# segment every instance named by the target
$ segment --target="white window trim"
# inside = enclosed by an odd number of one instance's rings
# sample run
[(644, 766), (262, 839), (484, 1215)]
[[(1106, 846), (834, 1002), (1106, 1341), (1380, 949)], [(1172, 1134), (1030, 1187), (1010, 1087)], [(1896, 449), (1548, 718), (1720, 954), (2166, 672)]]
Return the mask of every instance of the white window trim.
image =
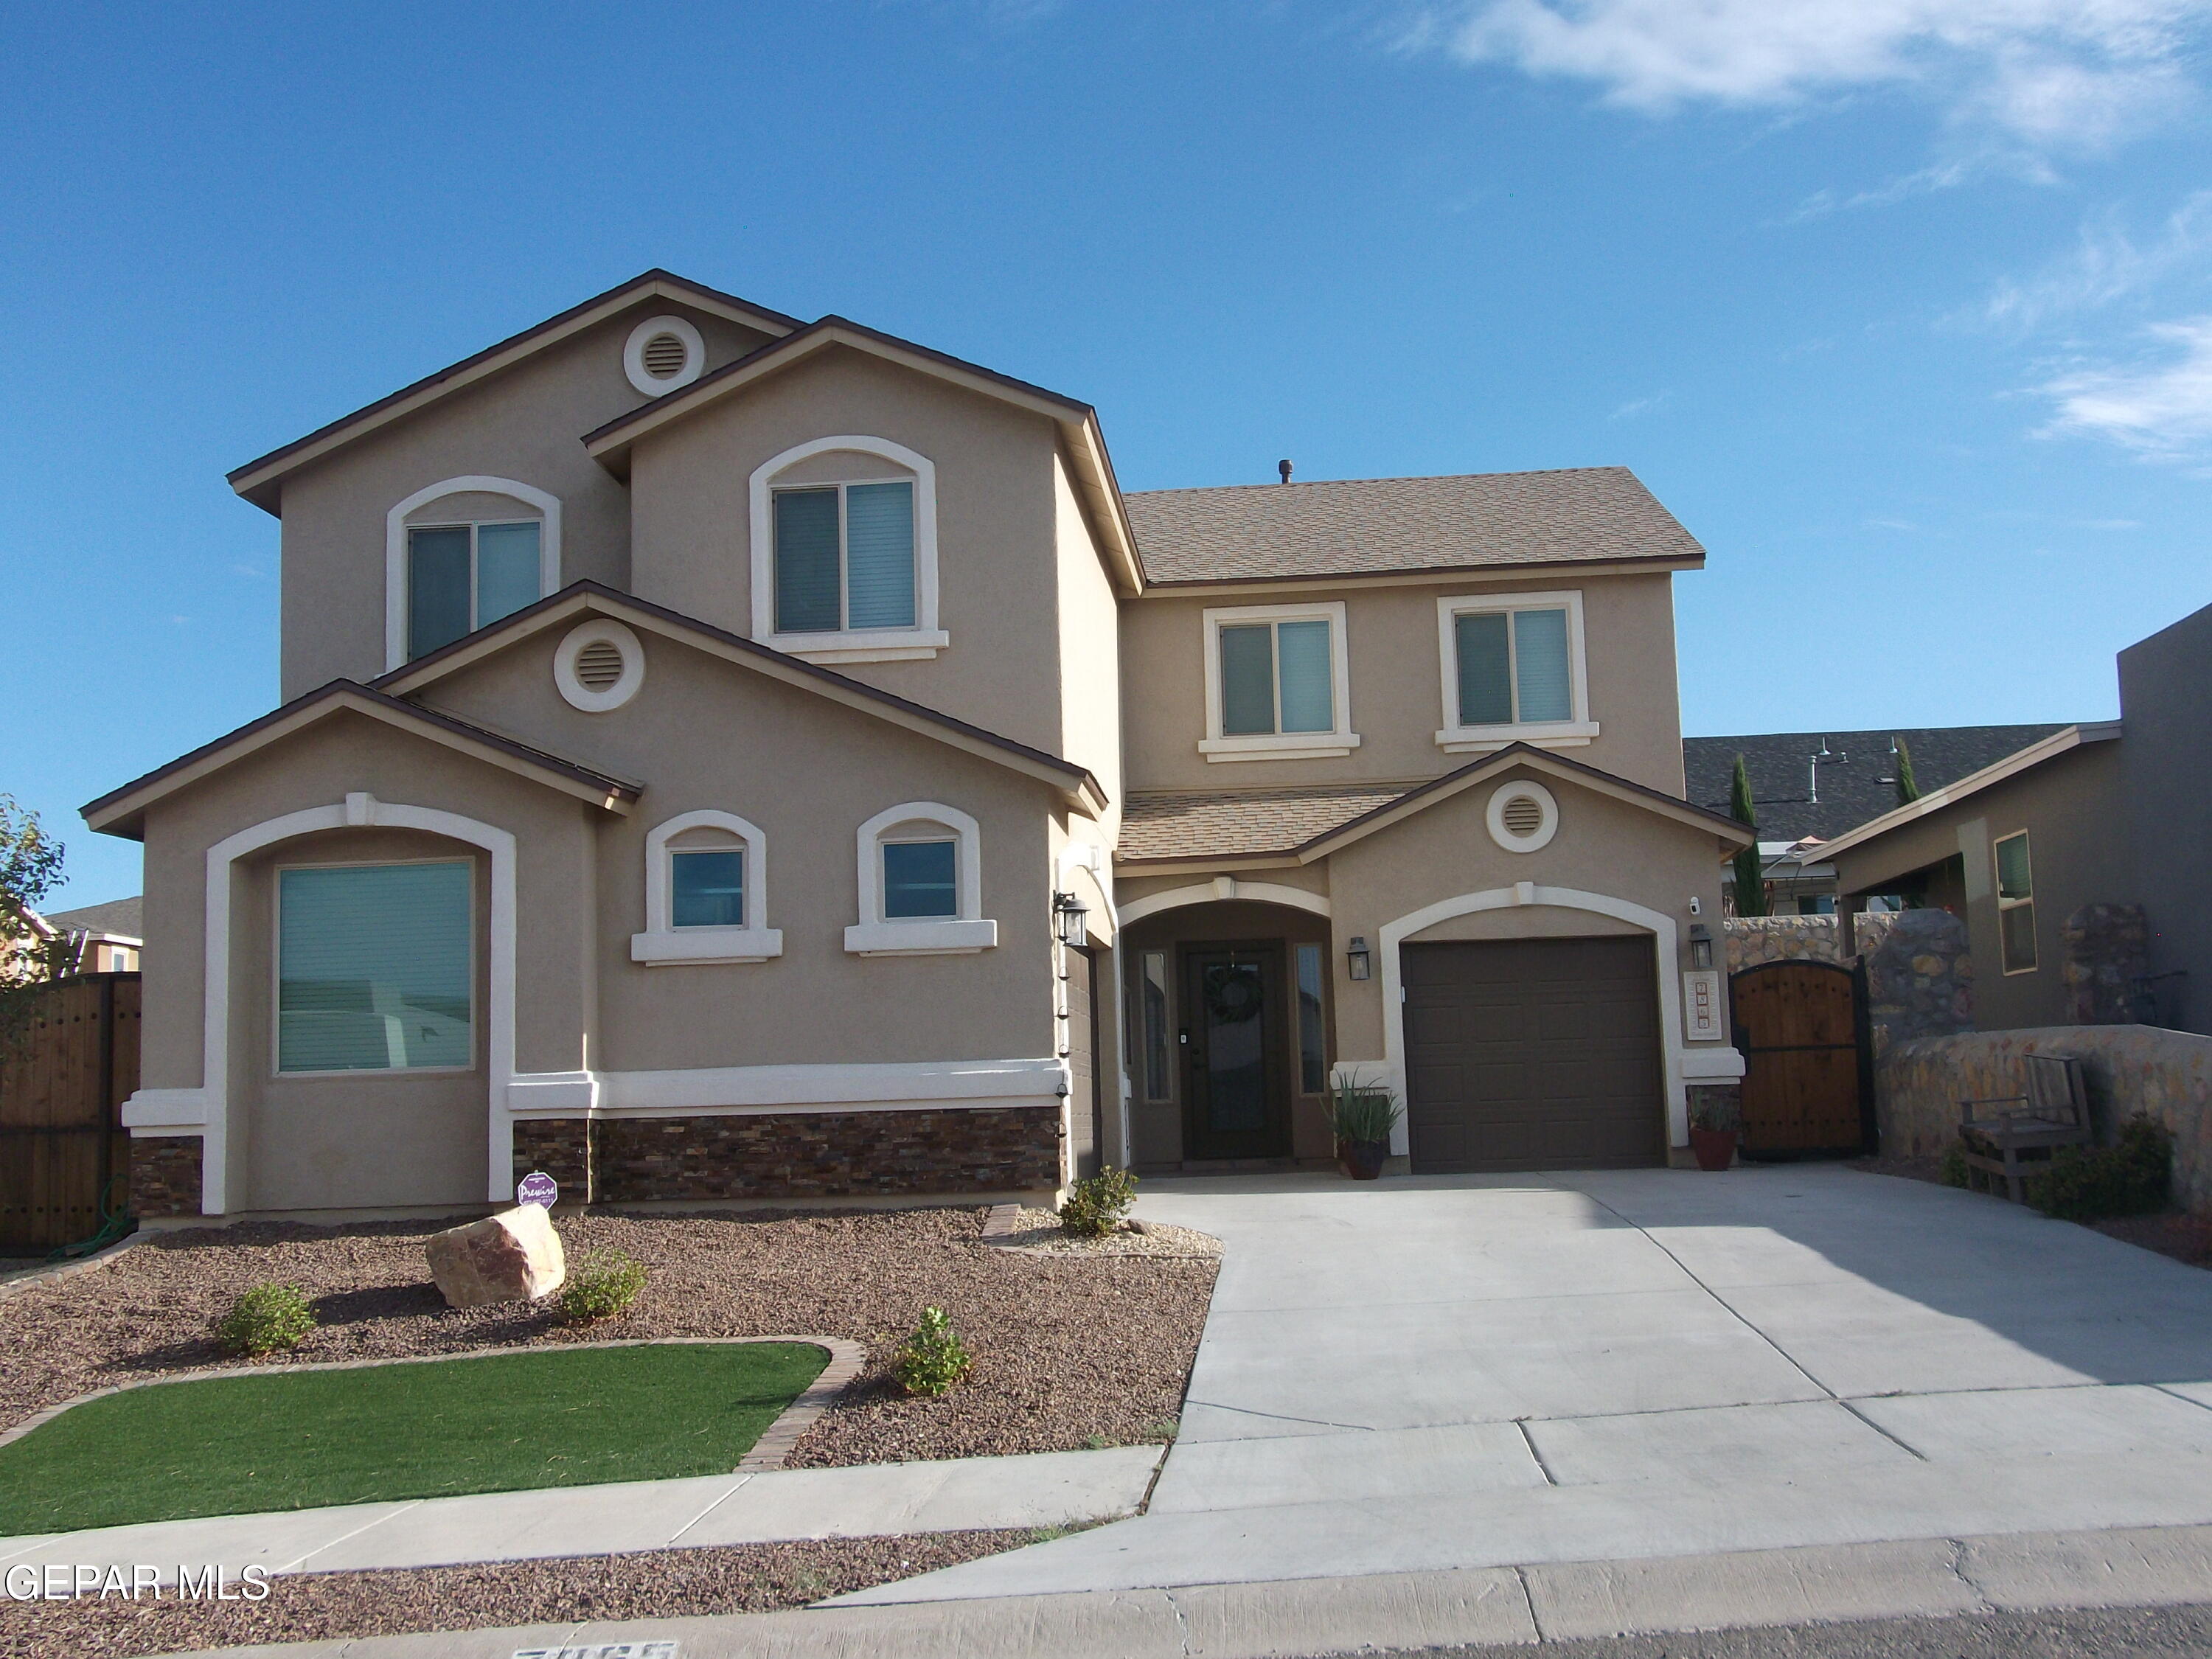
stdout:
[(449, 478), (419, 489), (389, 508), (386, 517), (386, 667), (388, 672), (407, 663), (408, 579), (407, 517), (416, 509), (447, 495), (477, 493), (505, 495), (537, 509), (541, 516), (540, 599), (560, 590), (562, 504), (556, 496), (518, 481), (483, 475), (467, 475)]
[[(1997, 954), (2002, 978), (2037, 973), (2040, 965), (2040, 942), (2036, 934), (2033, 910), (2035, 902), (2033, 844), (2028, 830), (2023, 828), (1992, 838), (1990, 842), (1991, 893), (1996, 904), (1998, 927)], [(1997, 849), (2004, 843), (2014, 839), (2027, 840), (2030, 876), (2029, 894), (2026, 898), (2008, 899), (2003, 894), (2001, 861)], [(2006, 964), (2003, 933), (2003, 918), (2008, 912), (2025, 907), (2031, 911), (2030, 939), (2035, 958), (2026, 966), (2015, 968)]]
[[(621, 622), (602, 617), (585, 622), (571, 630), (555, 649), (553, 669), (556, 687), (565, 702), (584, 713), (605, 713), (621, 707), (632, 699), (641, 686), (646, 667), (645, 652), (636, 633)], [(601, 641), (613, 644), (622, 654), (624, 667), (615, 683), (601, 692), (586, 686), (577, 676), (576, 663), (583, 649)]]
[[(845, 931), (845, 950), (863, 956), (909, 956), (972, 954), (997, 945), (997, 923), (982, 917), (981, 908), (981, 864), (980, 827), (973, 816), (942, 803), (917, 801), (890, 807), (861, 823), (857, 833), (857, 880), (860, 921)], [(957, 916), (951, 919), (886, 920), (882, 913), (881, 850), (884, 831), (910, 821), (933, 824), (952, 832), (957, 841)]]
[[(1197, 747), (1210, 763), (1331, 758), (1348, 756), (1362, 741), (1350, 728), (1348, 659), (1345, 603), (1339, 601), (1311, 604), (1209, 608), (1202, 611), (1206, 733)], [(1218, 635), (1224, 625), (1323, 619), (1330, 624), (1333, 726), (1331, 732), (1225, 736), (1222, 730), (1221, 682)]]
[[(274, 865), (270, 882), (270, 962), (269, 1078), (273, 1082), (334, 1078), (403, 1078), (425, 1075), (468, 1073), (477, 1068), (477, 1042), (482, 1024), (477, 1010), (476, 952), (479, 942), (477, 921), (477, 875), (474, 857), (444, 857), (353, 859), (326, 861), (297, 860)], [(461, 865), (468, 870), (471, 993), (470, 1060), (461, 1065), (418, 1066), (285, 1070), (281, 1067), (283, 955), (283, 875), (286, 871), (386, 867), (404, 865)]]
[[(757, 825), (736, 815), (710, 809), (683, 813), (653, 828), (645, 842), (646, 930), (630, 937), (631, 960), (648, 965), (752, 963), (781, 957), (783, 948), (782, 932), (764, 926), (767, 911), (765, 836)], [(742, 927), (676, 927), (672, 923), (672, 854), (670, 841), (690, 830), (717, 829), (738, 839), (744, 851), (744, 903), (747, 924)]]
[[(1517, 741), (1553, 749), (1584, 746), (1600, 734), (1600, 725), (1589, 717), (1582, 592), (1572, 591), (1479, 594), (1440, 599), (1437, 601), (1443, 724), (1434, 740), (1446, 752), (1488, 752)], [(1455, 618), (1460, 615), (1564, 608), (1567, 612), (1573, 719), (1565, 721), (1507, 724), (1469, 726), (1460, 724)]]
[[(625, 376), (635, 390), (649, 398), (656, 398), (691, 384), (699, 379), (705, 366), (705, 346), (698, 328), (684, 318), (671, 314), (651, 318), (635, 325), (626, 340), (623, 357)], [(658, 380), (646, 370), (643, 352), (647, 343), (663, 333), (672, 335), (684, 345), (684, 363), (675, 375)]]
[[(752, 638), (787, 653), (823, 665), (933, 659), (950, 641), (939, 624), (938, 544), (935, 469), (930, 459), (889, 439), (848, 434), (816, 439), (783, 451), (753, 471), (750, 482), (750, 554)], [(841, 450), (877, 455), (909, 471), (915, 488), (915, 626), (910, 629), (876, 629), (777, 634), (775, 626), (773, 490), (777, 475), (816, 455)], [(838, 483), (890, 481), (858, 478), (836, 480)]]

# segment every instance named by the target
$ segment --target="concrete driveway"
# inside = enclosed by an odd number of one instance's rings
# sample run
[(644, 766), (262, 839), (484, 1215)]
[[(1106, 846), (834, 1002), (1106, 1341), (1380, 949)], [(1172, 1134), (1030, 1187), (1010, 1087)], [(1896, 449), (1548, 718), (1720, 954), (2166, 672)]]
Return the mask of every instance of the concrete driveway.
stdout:
[(1987, 1197), (1823, 1165), (1408, 1180), (1358, 1186), (1332, 1176), (1147, 1182), (1139, 1213), (1216, 1232), (1228, 1249), (1176, 1444), (1144, 1517), (871, 1592), (853, 1600), (950, 1598), (1698, 1554), (1798, 1545), (2212, 1522), (2212, 1275)]

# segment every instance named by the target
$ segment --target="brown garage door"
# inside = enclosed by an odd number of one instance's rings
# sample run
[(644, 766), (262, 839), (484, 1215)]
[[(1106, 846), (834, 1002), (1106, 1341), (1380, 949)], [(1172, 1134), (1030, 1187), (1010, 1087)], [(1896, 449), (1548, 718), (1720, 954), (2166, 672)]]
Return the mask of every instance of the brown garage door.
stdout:
[(1412, 1166), (1419, 1174), (1650, 1165), (1665, 1162), (1665, 1135), (1652, 944), (1647, 938), (1611, 937), (1417, 945), (1401, 946)]

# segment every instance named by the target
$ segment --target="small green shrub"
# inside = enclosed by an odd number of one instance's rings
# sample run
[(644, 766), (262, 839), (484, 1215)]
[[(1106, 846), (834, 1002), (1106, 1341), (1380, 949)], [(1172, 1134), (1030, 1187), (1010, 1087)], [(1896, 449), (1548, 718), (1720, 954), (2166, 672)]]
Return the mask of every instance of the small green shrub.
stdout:
[(1354, 1144), (1387, 1142), (1403, 1112), (1396, 1094), (1385, 1085), (1362, 1082), (1356, 1075), (1347, 1075), (1333, 1080), (1330, 1091), (1332, 1129), (1337, 1141)]
[(1120, 1224), (1133, 1200), (1138, 1178), (1126, 1170), (1105, 1166), (1095, 1175), (1076, 1182), (1057, 1212), (1063, 1231), (1079, 1237), (1099, 1237), (1112, 1231)]
[(2024, 1194), (2027, 1200), (2048, 1217), (2080, 1221), (2151, 1212), (2165, 1208), (2169, 1196), (2172, 1144), (2169, 1132), (2147, 1116), (2138, 1114), (2124, 1125), (2115, 1145), (2108, 1147), (2059, 1149), (2045, 1169), (2025, 1181)]
[(1703, 1131), (1728, 1133), (1740, 1131), (1741, 1125), (1741, 1101), (1732, 1091), (1701, 1090), (1696, 1091), (1689, 1107), (1689, 1124), (1692, 1128)]
[(572, 1324), (583, 1324), (620, 1315), (634, 1303), (647, 1281), (646, 1267), (620, 1249), (595, 1249), (583, 1255), (571, 1268), (557, 1297), (562, 1316)]
[(295, 1286), (272, 1283), (254, 1286), (240, 1296), (215, 1329), (217, 1343), (226, 1352), (256, 1356), (296, 1346), (318, 1326), (307, 1296)]
[(974, 1361), (941, 1308), (929, 1307), (924, 1310), (919, 1328), (905, 1341), (894, 1363), (892, 1374), (908, 1395), (940, 1397), (968, 1376)]
[(1966, 1150), (1963, 1142), (1954, 1139), (1943, 1152), (1938, 1170), (1938, 1178), (1942, 1184), (1954, 1188), (1966, 1188), (1971, 1186), (1971, 1171), (1966, 1161)]

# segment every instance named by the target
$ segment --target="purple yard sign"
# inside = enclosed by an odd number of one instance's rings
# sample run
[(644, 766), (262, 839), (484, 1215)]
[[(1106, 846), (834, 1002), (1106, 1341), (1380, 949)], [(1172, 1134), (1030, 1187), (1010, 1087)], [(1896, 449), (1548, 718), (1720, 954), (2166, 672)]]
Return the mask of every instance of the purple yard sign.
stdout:
[(516, 1190), (517, 1202), (522, 1205), (535, 1205), (550, 1208), (557, 1198), (557, 1185), (552, 1177), (542, 1171), (532, 1171), (519, 1183)]

